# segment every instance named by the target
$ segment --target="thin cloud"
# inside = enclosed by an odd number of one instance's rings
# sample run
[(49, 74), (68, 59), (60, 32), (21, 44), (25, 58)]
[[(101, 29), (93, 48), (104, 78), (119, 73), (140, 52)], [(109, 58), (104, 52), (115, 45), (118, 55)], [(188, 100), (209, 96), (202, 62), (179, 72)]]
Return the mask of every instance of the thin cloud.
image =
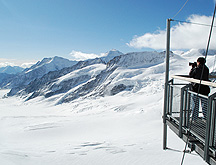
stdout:
[(30, 68), (33, 64), (34, 66), (35, 62), (28, 62), (21, 64), (21, 67), (24, 68)]
[[(210, 29), (210, 26), (205, 26), (194, 24), (184, 23), (180, 23), (170, 28), (172, 29), (171, 30), (171, 49), (187, 49), (198, 48), (202, 49), (206, 48)], [(126, 44), (130, 47), (137, 48), (150, 48), (158, 50), (159, 49), (165, 49), (166, 45), (166, 30), (159, 30), (154, 33), (147, 33), (141, 36), (134, 36), (134, 38), (128, 43)], [(209, 16), (192, 15), (185, 21), (190, 22), (191, 22), (210, 25), (213, 17)], [(216, 41), (214, 29), (213, 30), (210, 49), (215, 49), (216, 47)]]
[(0, 62), (0, 67), (12, 66), (16, 66), (15, 65), (14, 63), (6, 62), (2, 63), (4, 62)]
[(27, 61), (29, 60), (20, 60), (12, 59), (0, 58), (0, 67), (13, 66), (19, 66), (25, 68), (29, 67), (34, 64), (37, 62), (32, 60)]
[(98, 58), (104, 56), (104, 55), (102, 52), (100, 55), (92, 53), (85, 53), (78, 51), (73, 50), (70, 54), (71, 58), (71, 60), (79, 61), (84, 60)]

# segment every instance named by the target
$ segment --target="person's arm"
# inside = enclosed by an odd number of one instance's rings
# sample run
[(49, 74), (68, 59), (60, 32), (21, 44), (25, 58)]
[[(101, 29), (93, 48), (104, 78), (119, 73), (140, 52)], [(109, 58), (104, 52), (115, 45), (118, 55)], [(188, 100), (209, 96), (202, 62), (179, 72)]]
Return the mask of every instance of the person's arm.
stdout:
[(196, 68), (192, 68), (189, 73), (190, 78), (194, 78), (196, 73)]

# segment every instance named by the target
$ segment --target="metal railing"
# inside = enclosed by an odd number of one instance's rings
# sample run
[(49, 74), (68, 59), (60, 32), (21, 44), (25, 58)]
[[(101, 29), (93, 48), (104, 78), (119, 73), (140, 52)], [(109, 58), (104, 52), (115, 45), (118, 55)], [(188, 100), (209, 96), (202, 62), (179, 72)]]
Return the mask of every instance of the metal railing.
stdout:
[(189, 136), (196, 140), (195, 141), (203, 146), (202, 150), (202, 154), (199, 153), (203, 158), (206, 162), (210, 163), (210, 159), (216, 159), (216, 93), (206, 96), (199, 94), (190, 91), (190, 84), (188, 83), (186, 84), (174, 83), (174, 78), (168, 82), (168, 97), (167, 99), (166, 120), (170, 121), (175, 124), (178, 130), (178, 135), (181, 139), (184, 136), (189, 138)]

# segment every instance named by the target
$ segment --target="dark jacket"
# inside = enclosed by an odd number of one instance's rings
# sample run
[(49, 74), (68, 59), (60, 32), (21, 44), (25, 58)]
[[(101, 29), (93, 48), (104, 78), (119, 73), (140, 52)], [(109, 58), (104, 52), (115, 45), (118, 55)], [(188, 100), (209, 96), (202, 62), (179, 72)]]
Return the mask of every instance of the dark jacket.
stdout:
[[(201, 80), (209, 81), (209, 70), (207, 66), (205, 65), (200, 64), (198, 67), (192, 68), (189, 74), (190, 77), (196, 79), (200, 80), (200, 78), (202, 79)], [(192, 83), (192, 88), (191, 90), (197, 93), (199, 93), (207, 96), (210, 92), (210, 90), (209, 86), (197, 84), (198, 83)], [(204, 68), (202, 78), (201, 78), (202, 70), (204, 66)]]

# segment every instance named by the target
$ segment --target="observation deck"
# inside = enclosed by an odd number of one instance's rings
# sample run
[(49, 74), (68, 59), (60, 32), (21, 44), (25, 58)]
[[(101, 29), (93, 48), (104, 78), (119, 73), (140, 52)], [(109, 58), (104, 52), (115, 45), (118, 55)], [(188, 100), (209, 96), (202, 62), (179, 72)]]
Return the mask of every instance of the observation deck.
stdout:
[[(164, 149), (168, 148), (167, 147), (167, 125), (174, 132), (184, 141), (186, 142), (189, 148), (199, 154), (207, 163), (212, 165), (216, 165), (216, 90), (213, 88), (216, 88), (216, 83), (206, 81), (202, 80), (200, 84), (207, 85), (211, 88), (211, 93), (207, 96), (195, 93), (189, 90), (192, 82), (196, 83), (200, 83), (200, 80), (193, 79), (186, 76), (172, 76), (172, 79), (168, 81), (167, 88), (167, 97), (165, 97), (164, 104), (166, 104), (164, 110), (163, 120), (164, 126)], [(198, 113), (198, 117), (192, 119), (192, 110), (197, 106)], [(203, 112), (206, 112), (206, 118), (204, 118)]]

